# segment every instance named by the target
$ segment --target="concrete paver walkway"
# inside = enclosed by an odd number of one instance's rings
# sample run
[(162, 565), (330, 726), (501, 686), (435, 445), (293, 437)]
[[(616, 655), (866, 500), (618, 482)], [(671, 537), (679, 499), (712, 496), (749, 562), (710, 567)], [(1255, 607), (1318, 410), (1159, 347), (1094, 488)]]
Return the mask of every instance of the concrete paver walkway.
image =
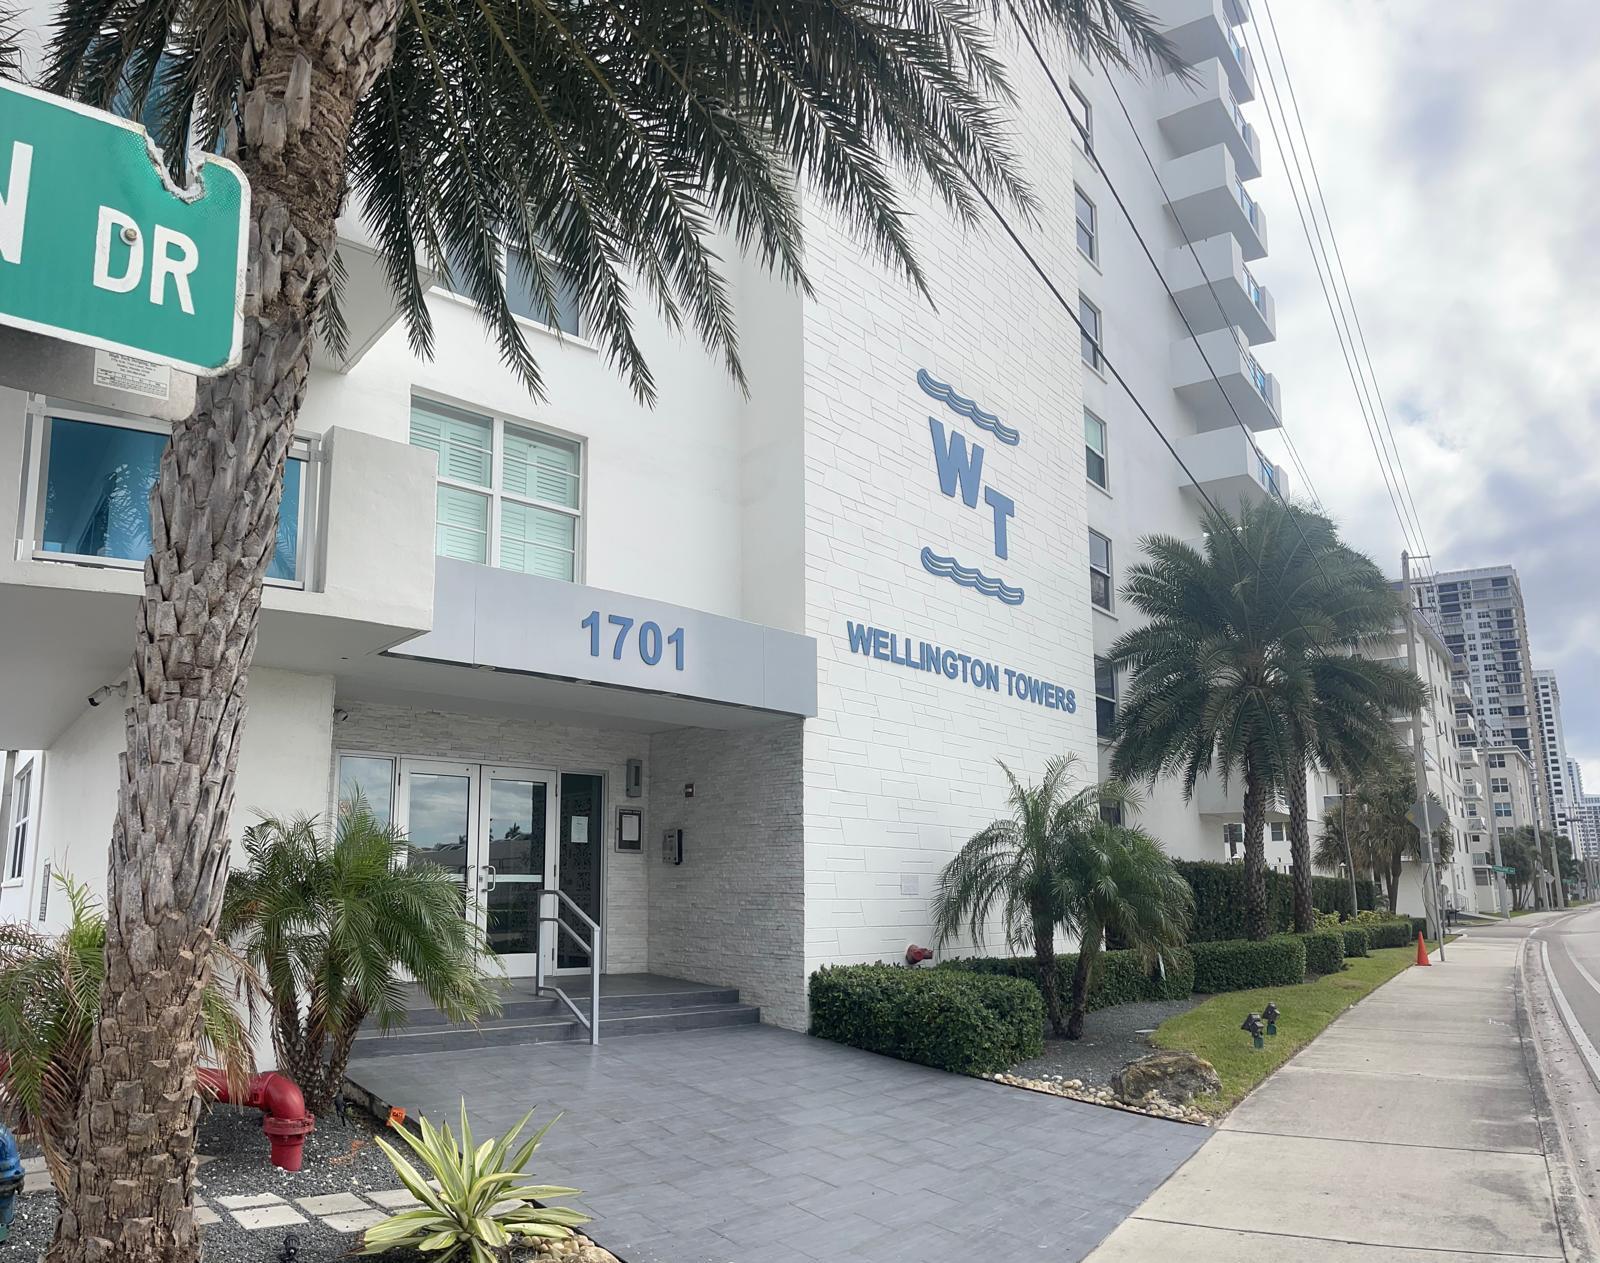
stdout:
[(754, 1026), (573, 1044), (495, 1047), (356, 1060), (349, 1077), (384, 1103), (436, 1118), (454, 1117), (464, 1094), (475, 1134), (488, 1137), (539, 1105), (537, 1120), (565, 1110), (535, 1161), (539, 1178), (583, 1189), (582, 1206), (597, 1217), (588, 1234), (629, 1263), (840, 1263), (965, 1263), (970, 1259), (1071, 1261), (1081, 1259), (1207, 1138), (1207, 1130), (1018, 1090), (917, 1066), (767, 1027)]
[(1565, 1258), (1519, 1016), (1515, 971), (1520, 942), (1468, 938), (1449, 945), (1447, 963), (1409, 970), (1351, 1009), (1236, 1109), (1208, 1144), (1148, 1200), (1091, 1256), (1092, 1263), (1128, 1263), (1166, 1257), (1197, 1263), (1293, 1259), (1313, 1263), (1427, 1263), (1463, 1257), (1481, 1262)]

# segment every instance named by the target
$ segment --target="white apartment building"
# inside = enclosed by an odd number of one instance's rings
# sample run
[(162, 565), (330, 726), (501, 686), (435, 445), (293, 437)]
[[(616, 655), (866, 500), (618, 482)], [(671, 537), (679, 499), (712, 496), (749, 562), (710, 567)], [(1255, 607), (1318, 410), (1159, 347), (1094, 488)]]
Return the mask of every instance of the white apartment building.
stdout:
[(1543, 730), (1534, 720), (1537, 708), (1526, 613), (1516, 570), (1509, 565), (1441, 572), (1417, 581), (1420, 605), (1459, 660), (1455, 666), (1469, 689), (1473, 724), (1458, 734), (1462, 745), (1515, 746), (1529, 759), (1541, 782), (1537, 787), (1541, 822), (1551, 826), (1549, 787), (1542, 783), (1546, 766)]
[[(1091, 141), (1080, 144), (1037, 66), (1017, 62), (1016, 146), (1044, 212), (1028, 244), (1095, 334), (1085, 339), (999, 229), (965, 232), (929, 200), (916, 201), (915, 239), (938, 310), (876, 264), (818, 204), (804, 207), (810, 299), (727, 251), (751, 393), (740, 394), (715, 358), (641, 314), (637, 335), (658, 380), (659, 405), (643, 410), (589, 341), (575, 305), (548, 313), (520, 297), (549, 396), (536, 403), (502, 365), (467, 303), (434, 290), (435, 358), (413, 356), (356, 215), (341, 225), (349, 354), (319, 352), (286, 478), (283, 523), (266, 593), (233, 821), (236, 837), (258, 811), (327, 815), (356, 792), (464, 885), (466, 905), (511, 974), (587, 972), (588, 953), (539, 926), (553, 889), (602, 927), (599, 968), (735, 987), (774, 1024), (803, 1027), (807, 975), (825, 963), (901, 959), (908, 943), (929, 941), (933, 883), (957, 846), (1006, 809), (999, 758), (1026, 779), (1063, 752), (1096, 766), (1096, 724), (1115, 715), (1116, 683), (1095, 659), (1129, 623), (1116, 591), (1147, 533), (1199, 537), (1198, 497), (1103, 364), (1108, 356), (1219, 503), (1262, 496), (1284, 473), (1253, 453), (1233, 414), (1258, 434), (1280, 426), (1280, 392), (1251, 349), (1275, 336), (1273, 299), (1248, 266), (1266, 253), (1266, 216), (1244, 188), (1259, 172), (1259, 142), (1238, 107), (1255, 93), (1238, 0), (1161, 0), (1152, 8), (1196, 68), (1197, 82), (1116, 80), (1166, 190), (1158, 188), (1103, 72), (1075, 61), (1070, 86)], [(0, 659), (0, 748), (7, 748), (0, 917), (59, 925), (52, 873), (101, 883), (115, 801), (124, 673), (148, 532), (146, 501), (167, 428), (101, 399), (63, 399), (0, 391)], [(1204, 782), (1193, 803), (1160, 784), (1141, 820), (1176, 856), (1222, 860), (1236, 855), (1241, 793)], [(1119, 213), (1089, 148), (1121, 190), (1221, 379), (1219, 389)], [(1273, 811), (1268, 860), (1288, 867), (1283, 811)], [(1313, 814), (1331, 787), (1313, 777)]]
[(1560, 691), (1554, 670), (1536, 669), (1533, 674), (1537, 720), (1542, 742), (1544, 790), (1556, 833), (1570, 839), (1575, 839), (1573, 821), (1575, 803), (1574, 788), (1567, 779), (1569, 765), (1562, 721)]
[[(1074, 163), (1080, 316), (1089, 331), (1081, 346), (1094, 646), (1102, 656), (1138, 615), (1117, 598), (1123, 573), (1139, 559), (1141, 538), (1158, 532), (1200, 542), (1203, 500), (1106, 365), (1108, 359), (1214, 503), (1229, 509), (1289, 488), (1283, 469), (1253, 451), (1251, 441), (1281, 427), (1283, 412), (1278, 379), (1263, 368), (1254, 349), (1276, 339), (1275, 302), (1255, 273), (1267, 251), (1267, 215), (1246, 187), (1261, 173), (1261, 145), (1240, 104), (1256, 99), (1255, 69), (1240, 30), (1248, 11), (1238, 0), (1164, 0), (1150, 8), (1195, 69), (1195, 84), (1173, 77), (1141, 84), (1074, 59), (1070, 89), (1079, 129)], [(1154, 787), (1141, 818), (1176, 854), (1188, 858), (1231, 859), (1243, 856), (1241, 790), (1204, 779), (1190, 803), (1171, 782)], [(1102, 737), (1114, 719), (1121, 681), (1102, 658), (1095, 668), (1097, 724)], [(1267, 852), (1270, 865), (1287, 872), (1289, 855), (1284, 804), (1275, 803), (1269, 814)], [(1330, 784), (1314, 774), (1309, 790), (1315, 836)], [(1128, 208), (1138, 235), (1119, 209), (1112, 187)], [(1109, 765), (1109, 747), (1102, 741), (1102, 769)], [(1162, 272), (1152, 269), (1140, 236)]]

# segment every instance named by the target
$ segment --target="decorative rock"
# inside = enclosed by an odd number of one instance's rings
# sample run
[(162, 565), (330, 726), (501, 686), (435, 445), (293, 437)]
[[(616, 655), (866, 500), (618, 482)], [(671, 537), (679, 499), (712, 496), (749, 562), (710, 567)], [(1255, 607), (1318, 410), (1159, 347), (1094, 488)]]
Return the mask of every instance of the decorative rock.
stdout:
[(1221, 1081), (1214, 1067), (1208, 1062), (1188, 1052), (1176, 1050), (1162, 1050), (1128, 1063), (1113, 1077), (1112, 1083), (1116, 1096), (1126, 1103), (1138, 1103), (1155, 1094), (1169, 1101), (1188, 1104), (1196, 1094), (1221, 1091)]
[(1059, 1082), (1053, 1079), (1030, 1079), (1008, 1074), (991, 1075), (994, 1081), (1005, 1085), (1075, 1100), (1086, 1103), (1201, 1126), (1210, 1126), (1213, 1120), (1202, 1111), (1192, 1105), (1174, 1103), (1153, 1092), (1145, 1098), (1130, 1102), (1119, 1100), (1108, 1087), (1085, 1087), (1078, 1081)]

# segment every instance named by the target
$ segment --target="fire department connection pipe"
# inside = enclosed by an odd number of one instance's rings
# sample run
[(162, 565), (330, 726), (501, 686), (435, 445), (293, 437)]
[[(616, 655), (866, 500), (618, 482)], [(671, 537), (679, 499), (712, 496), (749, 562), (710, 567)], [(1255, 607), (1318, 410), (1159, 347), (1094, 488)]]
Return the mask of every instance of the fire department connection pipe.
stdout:
[[(295, 1172), (301, 1169), (305, 1137), (314, 1129), (314, 1118), (306, 1111), (302, 1090), (290, 1079), (273, 1071), (254, 1076), (240, 1105), (261, 1110), (263, 1114), (262, 1127), (270, 1142), (272, 1164), (286, 1171)], [(227, 1103), (230, 1097), (226, 1075), (220, 1070), (201, 1068), (197, 1076), (204, 1089), (218, 1100)]]

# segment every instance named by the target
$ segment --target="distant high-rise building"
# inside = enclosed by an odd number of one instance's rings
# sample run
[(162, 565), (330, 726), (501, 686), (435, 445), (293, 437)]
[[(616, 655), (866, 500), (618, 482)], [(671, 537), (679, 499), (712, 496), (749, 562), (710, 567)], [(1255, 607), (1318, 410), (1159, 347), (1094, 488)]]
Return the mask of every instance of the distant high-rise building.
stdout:
[(1555, 673), (1548, 669), (1536, 669), (1533, 674), (1537, 712), (1537, 725), (1541, 736), (1543, 751), (1542, 774), (1546, 806), (1558, 833), (1572, 838), (1572, 787), (1568, 778), (1568, 763), (1562, 722), (1560, 692)]
[(1415, 581), (1420, 608), (1439, 630), (1454, 656), (1454, 674), (1468, 686), (1472, 721), (1457, 728), (1457, 744), (1482, 748), (1511, 746), (1521, 751), (1535, 770), (1540, 820), (1553, 827), (1549, 789), (1545, 782), (1546, 754), (1529, 646), (1528, 623), (1516, 569), (1505, 565), (1436, 573)]
[(1569, 804), (1575, 844), (1580, 854), (1586, 858), (1600, 859), (1600, 795), (1585, 793), (1581, 768), (1577, 761), (1569, 758), (1568, 762)]

